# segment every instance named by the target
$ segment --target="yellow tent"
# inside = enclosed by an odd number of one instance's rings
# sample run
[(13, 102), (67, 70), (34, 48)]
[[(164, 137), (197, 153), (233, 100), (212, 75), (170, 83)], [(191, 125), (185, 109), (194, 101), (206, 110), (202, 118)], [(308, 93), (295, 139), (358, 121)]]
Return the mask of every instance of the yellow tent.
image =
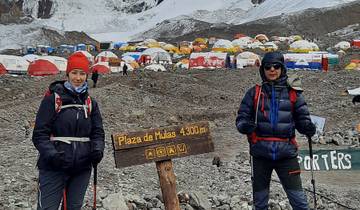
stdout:
[(349, 64), (344, 68), (347, 70), (360, 70), (360, 60), (352, 60), (351, 59), (350, 64)]
[(130, 64), (134, 70), (135, 69), (136, 69), (140, 67), (138, 63), (136, 61), (132, 61)]
[(190, 47), (185, 46), (181, 46), (179, 52), (180, 50), (180, 54), (187, 54), (185, 55), (191, 54), (192, 51)]
[(205, 45), (206, 45), (208, 40), (207, 38), (196, 38), (193, 42), (193, 44), (198, 45), (202, 45), (200, 44)]
[(299, 35), (293, 35), (289, 37), (295, 41), (303, 40), (303, 38)]

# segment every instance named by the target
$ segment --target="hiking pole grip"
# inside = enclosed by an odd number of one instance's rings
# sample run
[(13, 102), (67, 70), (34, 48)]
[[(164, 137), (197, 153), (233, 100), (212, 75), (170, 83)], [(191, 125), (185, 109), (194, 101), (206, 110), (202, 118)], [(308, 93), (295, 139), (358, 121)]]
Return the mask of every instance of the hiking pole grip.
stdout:
[(311, 174), (311, 181), (313, 188), (314, 204), (314, 209), (316, 210), (317, 208), (317, 202), (316, 193), (315, 182), (313, 168), (313, 156), (312, 141), (311, 136), (307, 136), (308, 141), (309, 145), (310, 164)]
[(93, 206), (92, 210), (96, 210), (96, 199), (97, 195), (96, 197), (97, 179), (97, 164), (95, 164), (93, 165), (94, 171), (94, 175), (93, 173), (94, 178), (93, 183), (93, 196), (94, 194), (93, 200), (94, 198), (93, 202)]

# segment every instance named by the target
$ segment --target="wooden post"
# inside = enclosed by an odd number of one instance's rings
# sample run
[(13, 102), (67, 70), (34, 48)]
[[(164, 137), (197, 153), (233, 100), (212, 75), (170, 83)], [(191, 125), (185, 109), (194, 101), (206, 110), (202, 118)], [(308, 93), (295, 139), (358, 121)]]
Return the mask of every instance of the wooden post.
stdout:
[(156, 165), (159, 178), (160, 184), (161, 189), (165, 207), (165, 210), (180, 210), (179, 202), (176, 191), (176, 178), (173, 169), (172, 161), (170, 160), (163, 160), (161, 161), (156, 161)]

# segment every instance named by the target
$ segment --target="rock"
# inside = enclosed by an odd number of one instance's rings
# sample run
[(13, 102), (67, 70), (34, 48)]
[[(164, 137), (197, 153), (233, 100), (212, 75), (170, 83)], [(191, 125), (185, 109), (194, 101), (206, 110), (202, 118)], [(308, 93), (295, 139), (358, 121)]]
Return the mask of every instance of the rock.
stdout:
[(239, 205), (241, 203), (241, 199), (239, 195), (234, 195), (236, 196), (232, 196), (230, 200), (230, 206), (232, 209), (236, 209), (235, 206)]
[(231, 209), (229, 204), (224, 204), (216, 208), (218, 210), (230, 210)]
[(199, 210), (206, 210), (211, 209), (211, 205), (208, 199), (208, 197), (201, 192), (191, 192), (193, 193), (189, 193), (190, 198), (189, 203), (192, 207), (194, 207)]
[(217, 165), (215, 166), (220, 167), (222, 164), (220, 157), (217, 155), (215, 156), (214, 157), (212, 163), (212, 165)]
[(281, 200), (283, 201), (279, 202), (279, 206), (280, 206), (282, 210), (291, 209), (291, 207), (288, 201), (286, 200)]
[(343, 137), (339, 134), (335, 134), (337, 135), (333, 136), (333, 140), (332, 141), (335, 145), (339, 146), (344, 144), (344, 142)]
[(181, 204), (180, 207), (181, 210), (195, 210), (191, 205), (186, 203), (187, 204)]
[(319, 139), (319, 143), (324, 145), (328, 143), (327, 142), (323, 136), (320, 136)]
[(180, 203), (188, 203), (190, 199), (190, 198), (189, 194), (188, 194), (184, 192), (179, 192), (177, 195)]
[(105, 190), (98, 190), (98, 196), (102, 199), (106, 198), (108, 195), (107, 191)]
[(109, 194), (102, 202), (104, 208), (108, 210), (124, 210), (128, 209), (127, 204), (126, 206), (126, 201), (122, 194), (121, 193), (118, 193), (114, 194)]

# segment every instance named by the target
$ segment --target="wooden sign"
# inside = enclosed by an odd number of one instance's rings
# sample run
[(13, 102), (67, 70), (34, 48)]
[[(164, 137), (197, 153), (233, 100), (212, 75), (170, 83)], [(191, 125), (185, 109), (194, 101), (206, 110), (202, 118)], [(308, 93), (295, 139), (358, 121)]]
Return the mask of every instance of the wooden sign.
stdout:
[(167, 160), (174, 158), (182, 157), (210, 152), (214, 152), (214, 146), (210, 134), (209, 126), (208, 122), (199, 122), (195, 123), (190, 123), (179, 126), (174, 126), (148, 130), (137, 132), (128, 132), (113, 134), (112, 137), (112, 141), (114, 150), (115, 162), (116, 167), (118, 168), (158, 161)]

